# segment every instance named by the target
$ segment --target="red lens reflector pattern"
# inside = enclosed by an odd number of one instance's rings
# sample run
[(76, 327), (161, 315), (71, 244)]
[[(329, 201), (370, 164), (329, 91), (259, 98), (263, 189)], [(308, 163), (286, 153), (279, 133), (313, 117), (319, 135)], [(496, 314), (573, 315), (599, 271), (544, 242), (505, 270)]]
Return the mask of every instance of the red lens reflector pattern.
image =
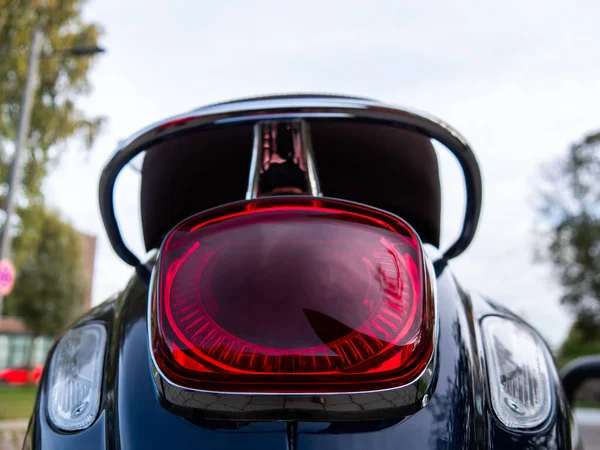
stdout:
[(412, 382), (428, 365), (433, 349), (433, 304), (419, 240), (411, 228), (394, 216), (356, 204), (324, 199), (315, 200), (289, 197), (263, 199), (229, 205), (193, 217), (176, 227), (166, 238), (159, 257), (153, 295), (151, 322), (153, 352), (158, 367), (169, 380), (184, 387), (216, 392), (295, 393), (358, 392), (392, 388)]

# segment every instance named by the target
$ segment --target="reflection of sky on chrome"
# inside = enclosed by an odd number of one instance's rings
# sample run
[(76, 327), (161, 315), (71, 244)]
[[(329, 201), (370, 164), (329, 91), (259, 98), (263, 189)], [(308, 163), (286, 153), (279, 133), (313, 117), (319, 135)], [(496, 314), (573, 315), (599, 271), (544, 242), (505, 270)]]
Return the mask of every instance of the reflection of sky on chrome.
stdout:
[[(480, 230), (473, 247), (452, 265), (464, 284), (500, 301), (528, 318), (553, 345), (563, 339), (569, 319), (558, 303), (558, 291), (546, 267), (532, 264), (532, 244), (535, 239), (532, 200), (538, 166), (567, 148), (568, 143), (600, 125), (597, 110), (600, 87), (599, 29), (594, 21), (600, 12), (600, 3), (591, 1), (577, 3), (508, 1), (499, 6), (471, 0), (459, 8), (447, 2), (421, 4), (414, 2), (307, 1), (300, 4), (281, 2), (228, 2), (224, 5), (175, 1), (166, 9), (160, 2), (95, 0), (87, 8), (87, 16), (102, 23), (107, 33), (102, 43), (109, 51), (98, 59), (92, 78), (95, 93), (81, 105), (90, 112), (108, 115), (110, 122), (106, 132), (97, 142), (88, 161), (72, 152), (46, 186), (50, 201), (63, 209), (79, 228), (100, 235), (93, 299), (96, 303), (124, 285), (131, 271), (114, 256), (103, 233), (97, 206), (97, 182), (100, 169), (119, 140), (154, 121), (203, 104), (242, 96), (281, 92), (314, 91), (343, 93), (372, 97), (430, 112), (457, 127), (473, 144), (482, 167), (486, 191)], [(123, 230), (138, 252), (143, 248), (138, 224), (137, 175), (130, 169), (122, 178), (116, 197)], [(460, 175), (449, 156), (441, 156), (444, 188), (444, 242), (448, 245), (460, 222)]]

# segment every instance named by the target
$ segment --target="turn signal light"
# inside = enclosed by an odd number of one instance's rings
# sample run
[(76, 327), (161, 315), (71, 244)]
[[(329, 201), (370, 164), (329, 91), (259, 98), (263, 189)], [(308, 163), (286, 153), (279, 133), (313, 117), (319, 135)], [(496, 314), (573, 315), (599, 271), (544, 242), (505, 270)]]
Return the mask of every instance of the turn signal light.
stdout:
[(508, 427), (520, 429), (535, 428), (548, 419), (552, 405), (551, 376), (548, 362), (550, 357), (543, 343), (532, 330), (523, 324), (510, 319), (496, 316), (488, 316), (483, 319), (482, 326), (485, 342), (487, 367), (493, 408), (499, 420)]
[(75, 431), (82, 430), (90, 426), (95, 420), (99, 410), (101, 399), (102, 378), (107, 335), (106, 330), (102, 324), (93, 322), (68, 331), (61, 337), (50, 360), (50, 367), (48, 373), (48, 415), (52, 423), (58, 428), (65, 431)]

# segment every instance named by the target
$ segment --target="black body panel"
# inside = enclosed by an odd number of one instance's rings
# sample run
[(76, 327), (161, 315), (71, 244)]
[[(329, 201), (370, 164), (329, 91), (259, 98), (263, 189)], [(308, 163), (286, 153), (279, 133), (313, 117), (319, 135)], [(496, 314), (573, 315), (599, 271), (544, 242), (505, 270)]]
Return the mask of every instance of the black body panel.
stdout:
[[(64, 433), (55, 430), (47, 419), (45, 373), (42, 379), (34, 413), (26, 441), (35, 449), (168, 449), (188, 448), (211, 449), (231, 448), (256, 449), (394, 449), (399, 448), (416, 449), (523, 448), (572, 449), (572, 417), (566, 404), (558, 376), (554, 373), (553, 388), (555, 399), (551, 418), (538, 430), (523, 432), (508, 431), (495, 419), (489, 403), (479, 325), (480, 318), (488, 314), (512, 316), (509, 311), (495, 306), (478, 296), (469, 296), (457, 285), (451, 271), (443, 262), (435, 264), (437, 274), (439, 332), (437, 385), (428, 405), (410, 417), (373, 421), (343, 422), (236, 422), (186, 419), (169, 412), (160, 405), (152, 374), (149, 356), (147, 321), (147, 285), (136, 276), (119, 296), (95, 309), (80, 321), (104, 321), (108, 324), (109, 336), (101, 411), (91, 428), (75, 433)], [(381, 400), (382, 394), (373, 394), (373, 401)]]

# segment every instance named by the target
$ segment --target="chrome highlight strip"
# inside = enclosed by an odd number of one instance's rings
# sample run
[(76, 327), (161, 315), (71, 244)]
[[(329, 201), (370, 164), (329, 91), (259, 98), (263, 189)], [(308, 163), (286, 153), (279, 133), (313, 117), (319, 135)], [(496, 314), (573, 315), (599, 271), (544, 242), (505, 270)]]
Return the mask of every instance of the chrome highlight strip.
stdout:
[(314, 196), (322, 196), (322, 194), (315, 164), (314, 153), (312, 142), (312, 137), (309, 124), (303, 120), (300, 124), (300, 131), (301, 135), (300, 138), (302, 143), (303, 155), (305, 159), (307, 177), (309, 182), (310, 194)]
[(245, 199), (248, 200), (257, 198), (258, 182), (261, 164), (259, 163), (262, 153), (262, 134), (261, 132), (262, 126), (261, 122), (254, 125), (253, 136), (253, 144), (249, 175), (248, 186)]
[(395, 418), (414, 414), (426, 405), (435, 388), (437, 359), (437, 352), (421, 376), (413, 383), (397, 388), (374, 392), (339, 394), (311, 394), (293, 395), (281, 394), (215, 393), (192, 390), (181, 387), (168, 381), (155, 365), (152, 366), (153, 378), (157, 387), (160, 402), (167, 409), (185, 417), (227, 420), (298, 420), (321, 421), (356, 420), (367, 420)]

